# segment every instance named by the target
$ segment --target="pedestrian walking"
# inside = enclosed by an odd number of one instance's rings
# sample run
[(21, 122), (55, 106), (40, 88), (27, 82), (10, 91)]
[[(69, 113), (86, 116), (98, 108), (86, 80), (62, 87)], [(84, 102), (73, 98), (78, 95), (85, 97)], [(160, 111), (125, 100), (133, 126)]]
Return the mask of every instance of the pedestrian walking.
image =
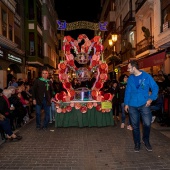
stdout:
[[(128, 70), (130, 74), (127, 84), (125, 92), (124, 105), (125, 103), (125, 111), (129, 113), (131, 122), (133, 129), (133, 137), (135, 146), (134, 149), (135, 152), (139, 152), (141, 143), (140, 128), (140, 118), (142, 119), (143, 127), (143, 134), (142, 139), (147, 151), (152, 151), (152, 147), (150, 143), (150, 132), (151, 126), (152, 114), (150, 108), (151, 102), (157, 98), (159, 89), (157, 84), (154, 80), (151, 75), (141, 70), (139, 70), (139, 67), (137, 61), (133, 60), (129, 62), (128, 66)], [(152, 93), (153, 94), (149, 95), (149, 91), (151, 89)]]
[[(124, 105), (125, 107), (124, 103), (124, 99), (126, 86), (127, 85), (128, 75), (124, 74), (122, 74), (119, 78), (119, 102), (121, 109), (121, 128), (124, 128), (125, 127), (125, 123), (126, 115), (124, 108), (125, 108)], [(130, 130), (132, 130), (132, 128), (130, 120), (129, 115), (128, 116), (127, 129)]]
[(35, 105), (36, 113), (36, 127), (37, 129), (41, 129), (41, 109), (43, 108), (45, 113), (44, 120), (42, 128), (45, 130), (46, 130), (49, 122), (50, 111), (51, 101), (53, 94), (53, 88), (52, 83), (48, 78), (48, 70), (45, 68), (43, 68), (42, 71), (42, 77), (35, 80), (32, 88), (32, 92), (33, 104)]

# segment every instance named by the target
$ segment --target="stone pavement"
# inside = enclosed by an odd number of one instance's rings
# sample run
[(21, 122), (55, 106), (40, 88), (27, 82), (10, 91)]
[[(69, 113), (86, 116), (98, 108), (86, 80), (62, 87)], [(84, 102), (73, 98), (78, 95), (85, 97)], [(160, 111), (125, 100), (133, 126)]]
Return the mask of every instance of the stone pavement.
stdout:
[(139, 153), (134, 153), (134, 146), (132, 136), (132, 131), (120, 128), (120, 124), (118, 123), (113, 127), (106, 127), (98, 128), (94, 127), (90, 128), (80, 128), (76, 127), (64, 128), (55, 128), (54, 123), (50, 125), (48, 131), (38, 130), (35, 129), (35, 119), (34, 119), (21, 128), (16, 132), (23, 136), (22, 140), (18, 142), (6, 142), (0, 145), (0, 169), (17, 169), (24, 170), (28, 169), (37, 170), (86, 170), (166, 170), (170, 169), (170, 138), (162, 134), (160, 130), (154, 127), (151, 132), (151, 143), (153, 148), (153, 152), (147, 152), (143, 144)]

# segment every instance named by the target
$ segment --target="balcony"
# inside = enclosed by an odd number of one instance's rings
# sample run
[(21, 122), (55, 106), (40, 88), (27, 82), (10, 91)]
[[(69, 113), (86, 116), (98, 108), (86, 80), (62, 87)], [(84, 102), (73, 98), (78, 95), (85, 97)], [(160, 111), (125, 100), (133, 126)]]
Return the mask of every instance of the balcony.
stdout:
[(133, 28), (136, 24), (135, 17), (135, 11), (130, 10), (124, 18), (123, 21), (123, 30), (124, 30), (128, 27), (129, 27)]
[(154, 43), (153, 45), (154, 38), (155, 37), (151, 36), (147, 39), (146, 38), (141, 41), (140, 42), (136, 44), (136, 55), (140, 54), (148, 50), (150, 50), (154, 49)]
[(161, 32), (163, 32), (170, 28), (170, 21), (169, 21), (165, 22), (165, 23), (161, 25)]
[(135, 8), (136, 6), (135, 10), (136, 8), (135, 12), (136, 10), (136, 14), (143, 5), (146, 1), (147, 0), (138, 0), (135, 2)]

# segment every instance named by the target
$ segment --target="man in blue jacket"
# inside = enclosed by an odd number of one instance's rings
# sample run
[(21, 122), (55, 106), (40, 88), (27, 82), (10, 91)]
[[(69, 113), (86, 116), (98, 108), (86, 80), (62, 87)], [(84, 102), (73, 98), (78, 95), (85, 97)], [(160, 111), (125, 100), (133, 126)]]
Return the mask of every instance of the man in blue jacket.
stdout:
[[(134, 60), (133, 60), (129, 62), (128, 66), (128, 70), (130, 74), (127, 84), (125, 92), (124, 105), (125, 103), (125, 111), (129, 113), (133, 129), (133, 133), (134, 143), (135, 145), (134, 150), (135, 152), (139, 152), (140, 148), (140, 142), (141, 144), (140, 137), (140, 117), (142, 118), (143, 126), (143, 134), (142, 139), (147, 151), (152, 151), (152, 147), (149, 140), (150, 136), (151, 122), (152, 118), (152, 114), (150, 108), (151, 102), (157, 98), (159, 89), (157, 84), (151, 76), (151, 75), (139, 69), (138, 63)], [(153, 94), (149, 95), (149, 89), (151, 89), (152, 93)]]

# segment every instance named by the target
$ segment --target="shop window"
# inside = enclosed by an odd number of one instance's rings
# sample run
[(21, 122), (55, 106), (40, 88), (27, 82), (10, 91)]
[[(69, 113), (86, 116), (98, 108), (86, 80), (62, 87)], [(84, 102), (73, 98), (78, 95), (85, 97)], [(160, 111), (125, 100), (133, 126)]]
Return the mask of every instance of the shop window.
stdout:
[(34, 56), (35, 54), (35, 39), (34, 34), (35, 33), (31, 32), (29, 34), (29, 52), (30, 56)]
[(2, 20), (2, 35), (6, 37), (7, 37), (7, 14), (2, 8), (1, 12)]

